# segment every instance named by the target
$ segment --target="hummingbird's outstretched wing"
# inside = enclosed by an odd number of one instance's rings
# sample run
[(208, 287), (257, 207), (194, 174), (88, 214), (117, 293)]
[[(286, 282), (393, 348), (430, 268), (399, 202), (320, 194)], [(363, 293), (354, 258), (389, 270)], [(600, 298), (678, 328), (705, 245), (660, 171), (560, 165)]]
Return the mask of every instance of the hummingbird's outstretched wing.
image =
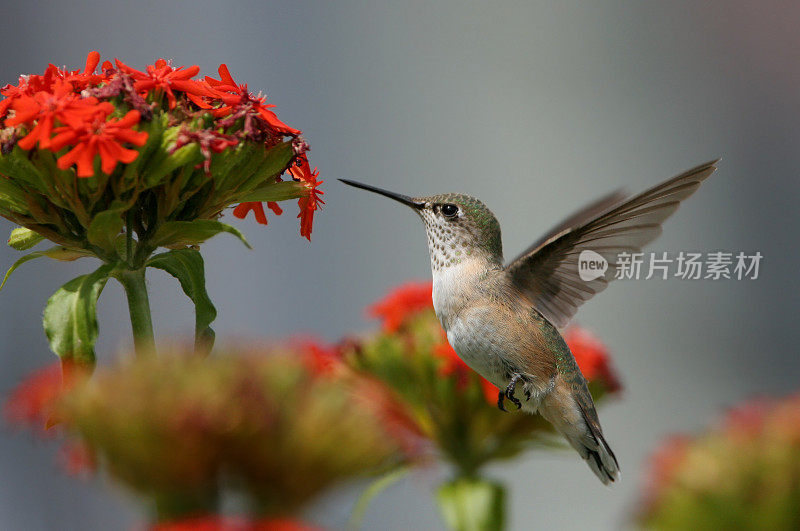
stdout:
[(621, 190), (617, 190), (584, 206), (552, 228), (540, 238), (521, 253), (513, 260), (508, 263), (511, 264), (530, 254), (539, 248), (546, 242), (556, 236), (562, 234), (565, 230), (575, 228), (589, 221), (599, 215), (603, 213), (624, 200), (628, 196)]
[[(516, 286), (533, 301), (536, 308), (557, 327), (565, 326), (580, 305), (605, 288), (608, 282), (614, 279), (618, 265), (618, 255), (623, 252), (632, 253), (640, 252), (643, 246), (655, 239), (661, 232), (661, 225), (678, 207), (680, 202), (694, 193), (702, 181), (716, 170), (717, 159), (692, 169), (615, 206), (608, 205), (601, 213), (596, 209), (604, 200), (597, 201), (566, 221), (578, 220), (574, 226), (562, 224), (563, 230), (554, 234), (507, 265), (506, 269)], [(587, 250), (594, 251), (608, 261), (608, 268), (603, 276), (587, 281), (582, 280), (579, 275), (578, 260), (580, 253)]]

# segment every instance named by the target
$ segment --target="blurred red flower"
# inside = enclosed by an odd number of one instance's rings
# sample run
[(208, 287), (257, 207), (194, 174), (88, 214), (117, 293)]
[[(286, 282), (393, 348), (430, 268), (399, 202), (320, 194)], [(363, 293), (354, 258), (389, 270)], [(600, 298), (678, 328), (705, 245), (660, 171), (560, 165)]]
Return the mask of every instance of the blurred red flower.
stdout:
[(95, 454), (86, 445), (76, 441), (70, 441), (63, 444), (60, 450), (59, 462), (63, 470), (68, 474), (73, 476), (77, 476), (85, 474), (92, 474), (96, 469), (97, 464)]
[[(435, 347), (434, 354), (445, 360), (444, 364), (440, 368), (440, 374), (444, 376), (455, 376), (458, 380), (459, 387), (462, 388), (467, 384), (469, 375), (473, 371), (458, 355), (449, 343), (446, 340)], [(499, 389), (485, 378), (479, 375), (483, 393), (488, 403), (492, 405), (496, 405), (498, 398)]]
[(368, 308), (368, 315), (382, 320), (384, 330), (389, 333), (396, 332), (410, 318), (423, 311), (432, 310), (432, 282), (409, 282), (393, 290), (385, 297)]
[(585, 378), (589, 381), (597, 381), (603, 384), (609, 393), (618, 392), (622, 387), (613, 367), (606, 347), (599, 339), (590, 332), (577, 326), (571, 326), (564, 334), (564, 338)]
[(722, 423), (722, 430), (732, 437), (743, 440), (755, 438), (762, 432), (767, 416), (776, 405), (776, 401), (763, 398), (759, 398), (746, 402), (742, 403), (730, 409), (723, 418)]
[(244, 518), (227, 517), (218, 515), (205, 515), (179, 520), (170, 521), (154, 524), (149, 531), (319, 531), (319, 528), (312, 527), (291, 519), (282, 519), (248, 520)]
[(658, 497), (662, 489), (670, 483), (684, 461), (690, 446), (691, 438), (685, 435), (673, 435), (660, 443), (649, 459), (648, 475), (645, 484), (644, 503), (649, 504), (654, 502)]
[(54, 363), (34, 372), (19, 384), (9, 395), (4, 406), (4, 413), (7, 420), (14, 424), (32, 427), (43, 430), (50, 420), (53, 413), (54, 406), (63, 391), (62, 382), (62, 370), (59, 363)]
[(328, 375), (334, 372), (341, 359), (341, 354), (337, 347), (324, 344), (317, 340), (306, 338), (292, 341), (295, 347), (301, 354), (308, 369), (315, 375)]

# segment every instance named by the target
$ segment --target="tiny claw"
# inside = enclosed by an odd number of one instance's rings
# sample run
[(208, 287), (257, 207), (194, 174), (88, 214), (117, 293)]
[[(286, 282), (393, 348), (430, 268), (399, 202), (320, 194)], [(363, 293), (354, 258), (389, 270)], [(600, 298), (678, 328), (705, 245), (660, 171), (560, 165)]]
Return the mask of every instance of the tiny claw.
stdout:
[(498, 398), (497, 405), (500, 410), (504, 412), (508, 412), (507, 411), (504, 406), (504, 401), (505, 393), (501, 390), (498, 395)]
[(521, 409), (521, 401), (514, 396), (516, 383), (523, 377), (519, 374), (515, 373), (512, 377), (504, 393), (507, 398), (519, 409)]

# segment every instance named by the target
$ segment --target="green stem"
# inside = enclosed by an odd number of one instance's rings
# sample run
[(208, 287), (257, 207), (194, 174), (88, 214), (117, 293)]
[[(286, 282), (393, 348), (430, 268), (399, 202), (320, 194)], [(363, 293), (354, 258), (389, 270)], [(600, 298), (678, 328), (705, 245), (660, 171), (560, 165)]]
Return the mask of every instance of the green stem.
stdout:
[(132, 264), (133, 254), (133, 238), (132, 234), (133, 226), (133, 213), (131, 208), (126, 214), (126, 258), (128, 265)]
[(127, 296), (136, 354), (140, 357), (155, 353), (154, 335), (145, 278), (145, 268), (135, 270), (125, 270), (117, 272), (116, 277), (122, 284)]

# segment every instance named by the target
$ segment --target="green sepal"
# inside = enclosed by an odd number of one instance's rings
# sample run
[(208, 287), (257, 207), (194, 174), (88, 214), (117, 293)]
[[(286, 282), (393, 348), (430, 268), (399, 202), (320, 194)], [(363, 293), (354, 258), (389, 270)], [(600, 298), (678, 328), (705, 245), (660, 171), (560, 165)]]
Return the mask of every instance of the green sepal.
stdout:
[[(10, 211), (24, 214), (28, 214), (28, 204), (25, 196), (25, 192), (10, 179), (0, 176), (0, 207)], [(4, 158), (0, 156), (0, 162)]]
[(0, 284), (0, 291), (12, 273), (21, 265), (31, 260), (44, 256), (61, 261), (73, 261), (82, 257), (93, 256), (90, 252), (61, 246), (56, 246), (45, 250), (32, 252), (21, 257), (11, 265)]
[(48, 193), (47, 181), (41, 173), (38, 167), (29, 160), (27, 151), (15, 146), (11, 152), (4, 155), (0, 156), (0, 173), (14, 181), (19, 182), (23, 182), (38, 191), (44, 193)]
[(23, 251), (33, 247), (45, 239), (44, 237), (32, 230), (27, 228), (20, 227), (12, 230), (8, 239), (8, 245), (18, 251)]
[(78, 277), (68, 282), (50, 297), (45, 308), (43, 320), (44, 329), (53, 352), (63, 360), (72, 360), (82, 365), (92, 367), (95, 362), (94, 345), (98, 335), (98, 326), (96, 312), (97, 300), (114, 268), (114, 264), (105, 264), (92, 273)]
[(276, 202), (308, 196), (308, 189), (303, 183), (292, 181), (285, 181), (283, 182), (265, 184), (258, 187), (242, 198), (239, 202), (247, 202), (256, 201), (261, 202), (274, 201)]
[(122, 216), (127, 206), (115, 201), (108, 210), (103, 211), (95, 215), (87, 230), (87, 238), (89, 242), (106, 251), (112, 253), (116, 253), (115, 241), (120, 234), (125, 223)]
[(441, 513), (445, 522), (449, 528), (458, 531), (499, 531), (504, 529), (505, 490), (502, 485), (478, 478), (462, 478), (441, 485), (437, 493), (437, 499)]
[(150, 258), (145, 265), (160, 269), (170, 274), (178, 280), (184, 292), (193, 302), (195, 306), (195, 345), (197, 350), (207, 353), (213, 348), (215, 334), (210, 325), (217, 316), (217, 312), (206, 291), (204, 267), (204, 261), (199, 251), (192, 249), (176, 249), (156, 255)]
[(175, 145), (175, 142), (182, 126), (174, 126), (165, 130), (161, 136), (159, 146), (146, 167), (148, 169), (143, 172), (143, 180), (147, 188), (158, 185), (167, 175), (181, 167), (188, 166), (192, 167), (202, 162), (203, 158), (198, 143), (190, 143), (178, 149), (173, 153), (169, 153)]
[(265, 184), (275, 184), (275, 180), (286, 168), (292, 161), (295, 155), (293, 146), (291, 141), (287, 141), (270, 148), (259, 153), (260, 161), (258, 165), (252, 172), (252, 174), (248, 173), (249, 177), (239, 189), (240, 191), (254, 190)]
[(240, 239), (247, 248), (252, 248), (244, 236), (238, 229), (224, 223), (214, 220), (196, 220), (194, 221), (173, 221), (167, 222), (160, 226), (154, 235), (151, 242), (155, 246), (175, 247), (182, 246), (197, 245), (222, 232), (230, 233)]

